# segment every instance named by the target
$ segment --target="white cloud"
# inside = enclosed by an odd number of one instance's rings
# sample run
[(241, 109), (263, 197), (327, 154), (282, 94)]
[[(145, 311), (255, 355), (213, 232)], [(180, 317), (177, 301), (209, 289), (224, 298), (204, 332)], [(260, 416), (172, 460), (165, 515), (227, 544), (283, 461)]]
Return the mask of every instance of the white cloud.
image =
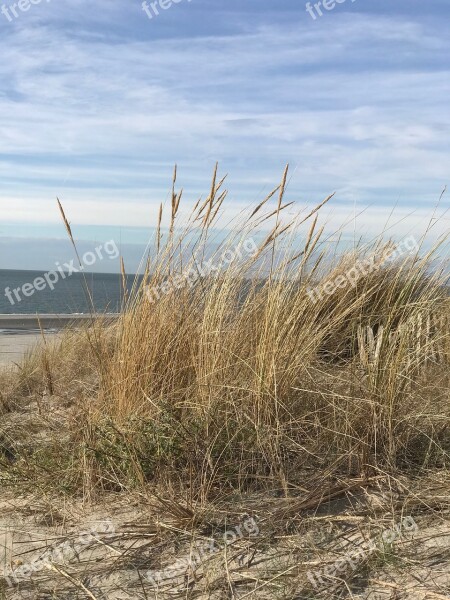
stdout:
[[(335, 189), (337, 209), (343, 217), (351, 213), (348, 203), (391, 205), (400, 197), (402, 204), (427, 212), (450, 175), (448, 162), (450, 119), (448, 108), (450, 77), (442, 57), (448, 55), (450, 41), (429, 25), (398, 17), (335, 14), (318, 28), (303, 20), (284, 27), (267, 25), (231, 35), (169, 38), (127, 38), (105, 34), (119, 19), (136, 17), (123, 11), (123, 3), (99, 0), (95, 13), (89, 12), (90, 3), (79, 0), (70, 7), (53, 3), (47, 24), (38, 12), (5, 31), (1, 43), (0, 160), (2, 219), (55, 221), (54, 195), (63, 192), (74, 221), (131, 225), (156, 222), (156, 206), (166, 197), (173, 162), (180, 163), (180, 181), (191, 200), (207, 190), (213, 161), (221, 159), (223, 169), (230, 172), (231, 198), (237, 209), (277, 182), (285, 162), (297, 168), (290, 186), (291, 195), (314, 202)], [(385, 209), (370, 213), (370, 228), (380, 228)], [(59, 25), (63, 21), (78, 23), (77, 32)]]

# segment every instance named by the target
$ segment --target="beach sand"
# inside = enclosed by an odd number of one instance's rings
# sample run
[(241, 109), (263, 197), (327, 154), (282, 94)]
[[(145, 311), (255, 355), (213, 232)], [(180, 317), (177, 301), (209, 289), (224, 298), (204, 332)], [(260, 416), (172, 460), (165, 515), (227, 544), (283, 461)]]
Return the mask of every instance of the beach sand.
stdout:
[[(42, 335), (39, 333), (0, 333), (0, 367), (9, 366), (19, 363), (28, 349), (42, 343)], [(54, 337), (55, 333), (49, 333), (50, 336)]]
[[(91, 321), (92, 317), (89, 315), (61, 315), (49, 314), (36, 316), (36, 315), (0, 315), (0, 367), (11, 366), (20, 361), (28, 349), (43, 342), (40, 327), (45, 331), (46, 336), (53, 336), (66, 327), (74, 327), (82, 325)], [(107, 315), (108, 318), (114, 319), (116, 315)]]

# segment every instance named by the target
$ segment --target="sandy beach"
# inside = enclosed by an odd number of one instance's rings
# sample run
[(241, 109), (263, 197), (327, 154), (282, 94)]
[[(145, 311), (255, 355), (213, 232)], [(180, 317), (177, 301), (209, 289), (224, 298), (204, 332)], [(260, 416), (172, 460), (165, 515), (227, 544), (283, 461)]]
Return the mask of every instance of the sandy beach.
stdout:
[[(20, 361), (23, 357), (27, 350), (36, 345), (42, 343), (42, 335), (40, 331), (40, 326), (44, 331), (46, 336), (56, 336), (63, 328), (80, 326), (92, 320), (91, 315), (58, 315), (54, 314), (34, 315), (6, 315), (4, 314), (0, 316), (0, 367), (11, 366)], [(112, 319), (116, 315), (111, 315)]]
[[(0, 367), (10, 366), (20, 362), (27, 350), (36, 345), (42, 343), (42, 335), (39, 333), (17, 333), (0, 333)], [(55, 336), (55, 333), (50, 333), (45, 335)]]

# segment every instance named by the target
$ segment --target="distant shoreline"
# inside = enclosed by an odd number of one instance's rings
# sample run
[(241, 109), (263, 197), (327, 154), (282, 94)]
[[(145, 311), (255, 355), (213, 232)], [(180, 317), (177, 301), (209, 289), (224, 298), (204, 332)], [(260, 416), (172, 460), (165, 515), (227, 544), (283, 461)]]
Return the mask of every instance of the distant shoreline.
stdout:
[(60, 330), (72, 325), (81, 325), (91, 322), (92, 319), (103, 318), (113, 321), (118, 317), (118, 313), (108, 313), (104, 314), (100, 313), (95, 315), (85, 314), (42, 314), (38, 315), (34, 314), (0, 314), (0, 335), (8, 333), (15, 333), (35, 331), (39, 331), (41, 327), (45, 330)]
[(0, 314), (0, 368), (10, 367), (21, 362), (27, 351), (42, 344), (41, 327), (46, 335), (56, 336), (67, 327), (79, 327), (92, 321), (92, 319), (102, 318), (112, 322), (118, 317), (118, 313), (100, 314), (93, 315), (85, 314), (45, 314), (39, 315), (33, 314)]

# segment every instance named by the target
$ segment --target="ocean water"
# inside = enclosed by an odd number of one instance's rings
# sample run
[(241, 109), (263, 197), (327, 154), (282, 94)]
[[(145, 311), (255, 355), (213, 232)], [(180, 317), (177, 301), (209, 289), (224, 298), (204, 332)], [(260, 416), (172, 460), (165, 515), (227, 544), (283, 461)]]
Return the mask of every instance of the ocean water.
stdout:
[[(0, 314), (33, 314), (37, 313), (64, 314), (81, 314), (90, 312), (90, 305), (82, 273), (74, 273), (64, 278), (60, 275), (58, 281), (52, 282), (45, 281), (45, 273), (41, 271), (30, 271), (0, 270)], [(118, 312), (122, 304), (122, 276), (117, 274), (85, 273), (86, 283), (92, 295), (96, 312)], [(128, 288), (133, 284), (133, 276), (128, 276)], [(9, 287), (10, 300), (7, 293)]]

